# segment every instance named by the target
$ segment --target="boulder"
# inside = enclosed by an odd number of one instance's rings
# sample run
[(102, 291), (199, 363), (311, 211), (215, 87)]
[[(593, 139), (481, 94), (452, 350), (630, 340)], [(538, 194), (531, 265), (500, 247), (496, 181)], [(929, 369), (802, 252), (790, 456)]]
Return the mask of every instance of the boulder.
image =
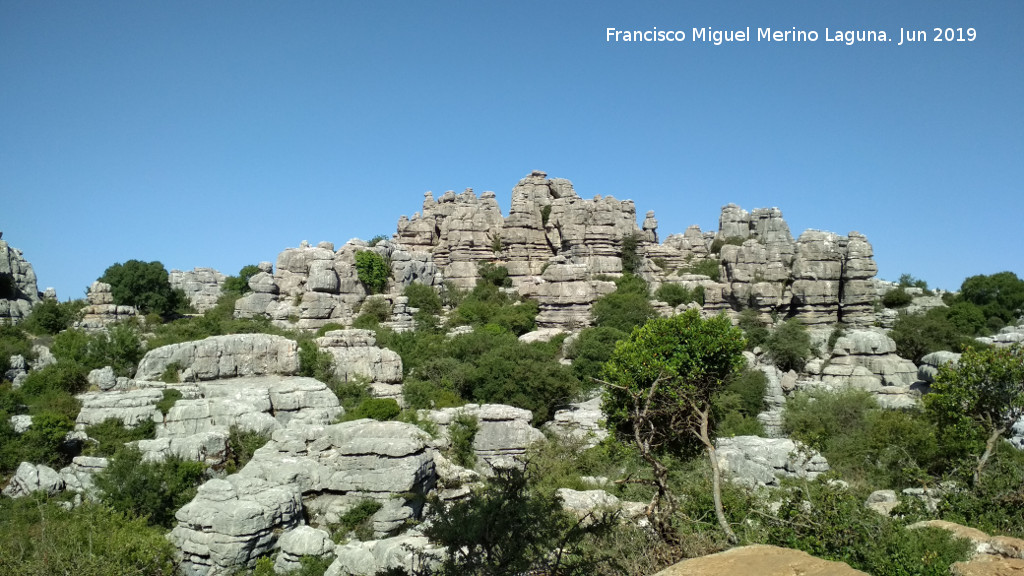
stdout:
[(921, 364), (918, 368), (917, 378), (921, 381), (929, 384), (933, 382), (939, 367), (945, 364), (951, 364), (954, 368), (961, 358), (961, 354), (949, 351), (938, 351), (925, 355), (921, 360)]
[(36, 465), (26, 462), (22, 462), (8, 484), (2, 491), (3, 495), (12, 498), (26, 497), (34, 492), (41, 491), (52, 496), (63, 490), (65, 485), (64, 481), (59, 473), (46, 465), (40, 464)]
[(638, 502), (625, 502), (603, 490), (593, 490), (579, 491), (566, 488), (556, 490), (556, 496), (561, 500), (563, 508), (572, 513), (578, 518), (582, 519), (604, 513), (619, 513), (623, 519), (633, 519), (645, 515), (647, 504)]
[(91, 497), (95, 497), (95, 489), (93, 477), (108, 466), (109, 462), (107, 458), (80, 456), (74, 457), (71, 464), (61, 469), (59, 474), (64, 482), (66, 490), (71, 491)]
[(738, 436), (718, 439), (716, 452), (718, 463), (724, 474), (732, 477), (734, 481), (748, 486), (767, 485), (778, 485), (779, 477), (806, 478), (811, 480), (830, 469), (827, 460), (817, 452), (788, 438), (763, 438), (755, 436)]
[(136, 389), (123, 391), (89, 392), (77, 395), (76, 398), (82, 403), (82, 407), (76, 419), (76, 430), (83, 430), (89, 426), (99, 424), (108, 419), (117, 419), (126, 427), (132, 428), (147, 420), (161, 421), (162, 415), (155, 405), (163, 399), (163, 391), (156, 389)]
[(197, 267), (190, 271), (171, 270), (169, 274), (169, 282), (172, 288), (182, 290), (193, 309), (198, 313), (204, 313), (214, 307), (222, 294), (223, 285), (227, 277), (215, 269)]
[(0, 238), (0, 320), (9, 321), (15, 323), (28, 316), (32, 307), (42, 299), (38, 289), (36, 276), (33, 267), (24, 257), (22, 251), (12, 247), (5, 241)]
[(105, 366), (107, 367), (91, 370), (87, 377), (88, 384), (97, 388), (102, 391), (110, 390), (115, 387), (117, 383), (117, 379), (111, 366)]
[(327, 570), (323, 576), (373, 576), (386, 570), (397, 568), (409, 572), (422, 567), (425, 562), (429, 566), (435, 565), (443, 555), (443, 549), (431, 545), (425, 536), (418, 535), (405, 535), (384, 539), (364, 542), (352, 541), (335, 548), (336, 559)]
[(801, 551), (766, 545), (751, 545), (731, 549), (719, 553), (683, 561), (657, 573), (655, 576), (869, 576), (865, 573), (854, 569), (844, 563), (819, 559)]
[(294, 528), (283, 533), (278, 540), (279, 552), (274, 565), (275, 572), (282, 573), (297, 570), (301, 567), (300, 561), (303, 556), (323, 557), (334, 556), (335, 545), (327, 531), (322, 530), (303, 525)]
[(212, 380), (245, 376), (276, 375), (297, 375), (299, 367), (297, 342), (283, 337), (266, 334), (233, 334), (209, 337), (203, 340), (168, 345), (149, 351), (140, 362), (136, 374), (136, 380), (158, 381), (169, 367), (176, 367), (180, 374), (181, 381), (188, 382)]
[(394, 384), (402, 382), (402, 368), (401, 357), (394, 351), (376, 346), (375, 334), (369, 330), (350, 329), (329, 331), (323, 336), (315, 340), (319, 348), (331, 354), (334, 361), (335, 375), (343, 381), (358, 379), (366, 379), (372, 382)]
[(448, 439), (449, 428), (458, 416), (465, 415), (477, 418), (478, 430), (474, 439), (473, 447), (477, 458), (477, 471), (488, 475), (497, 467), (521, 467), (528, 447), (535, 443), (544, 439), (543, 433), (530, 425), (533, 413), (528, 410), (497, 404), (468, 404), (461, 407), (435, 410), (420, 410), (420, 416), (437, 424), (442, 438)]
[(595, 446), (609, 436), (604, 424), (605, 417), (601, 407), (602, 400), (600, 394), (588, 400), (569, 404), (567, 407), (556, 411), (552, 420), (545, 424), (544, 428), (559, 436), (583, 441), (583, 446), (587, 448)]

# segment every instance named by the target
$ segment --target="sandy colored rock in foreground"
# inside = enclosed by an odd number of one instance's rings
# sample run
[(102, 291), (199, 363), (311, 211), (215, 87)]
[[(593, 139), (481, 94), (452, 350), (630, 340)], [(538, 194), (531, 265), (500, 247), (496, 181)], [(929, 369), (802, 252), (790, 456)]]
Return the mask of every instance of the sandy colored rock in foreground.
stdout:
[(969, 561), (954, 563), (951, 568), (951, 575), (956, 576), (1024, 576), (1024, 559), (998, 557), (985, 555), (981, 555)]
[(819, 559), (801, 551), (766, 545), (752, 545), (732, 549), (720, 553), (684, 561), (676, 564), (656, 574), (655, 576), (855, 576), (867, 576), (866, 573), (856, 570), (843, 563)]

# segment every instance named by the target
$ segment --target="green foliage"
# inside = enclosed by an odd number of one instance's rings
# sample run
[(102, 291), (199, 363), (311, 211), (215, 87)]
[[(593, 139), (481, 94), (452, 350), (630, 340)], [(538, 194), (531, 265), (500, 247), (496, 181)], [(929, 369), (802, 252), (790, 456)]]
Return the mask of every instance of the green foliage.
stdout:
[(100, 504), (87, 502), (68, 511), (59, 502), (38, 497), (16, 499), (0, 498), (0, 551), (0, 574), (28, 576), (49, 576), (55, 574), (73, 574), (77, 576), (142, 575), (171, 576), (175, 573), (174, 548), (160, 529), (148, 526), (143, 520)]
[(1015, 422), (1024, 416), (1024, 348), (1017, 346), (1012, 348), (967, 349), (955, 367), (949, 364), (941, 365), (932, 385), (932, 393), (924, 398), (926, 409), (938, 425), (944, 445), (957, 447), (966, 454), (976, 455), (980, 458), (974, 482), (980, 481), (979, 476), (999, 437), (1008, 437)]
[(169, 362), (166, 366), (159, 378), (161, 382), (168, 384), (181, 383), (181, 378), (182, 366), (177, 362)]
[(88, 388), (88, 383), (85, 369), (73, 362), (58, 362), (39, 369), (30, 371), (27, 376), (20, 390), (26, 396), (40, 397), (49, 392), (63, 392), (71, 395), (83, 392)]
[(156, 261), (148, 263), (136, 260), (130, 260), (122, 264), (114, 264), (106, 270), (99, 280), (111, 285), (112, 296), (116, 304), (134, 306), (144, 314), (154, 312), (165, 317), (172, 315), (179, 307), (187, 303), (180, 291), (176, 291), (170, 286), (168, 273), (161, 262)]
[(714, 399), (714, 407), (715, 419), (718, 423), (717, 432), (718, 436), (763, 435), (763, 426), (755, 417), (765, 409), (764, 394), (767, 384), (767, 378), (761, 370), (744, 369), (729, 380), (725, 387)]
[(625, 333), (630, 333), (635, 328), (658, 316), (648, 300), (648, 286), (640, 277), (629, 274), (625, 274), (616, 281), (616, 290), (595, 302), (593, 309), (595, 325), (599, 327), (613, 328)]
[(381, 242), (389, 240), (389, 237), (381, 234), (382, 235), (376, 235), (367, 242), (370, 247), (375, 247)]
[(147, 339), (147, 348), (151, 350), (163, 346), (176, 343), (199, 340), (218, 335), (249, 333), (262, 333), (284, 335), (284, 331), (273, 326), (268, 318), (262, 317), (238, 319), (234, 318), (234, 306), (238, 296), (230, 293), (225, 293), (220, 298), (215, 307), (201, 315), (178, 319), (168, 323), (152, 326), (154, 335)]
[(831, 332), (827, 341), (827, 349), (829, 352), (833, 351), (838, 340), (846, 334), (846, 328), (844, 323), (838, 322), (833, 328), (832, 332)]
[(973, 336), (979, 333), (983, 325), (983, 319), (978, 316), (979, 310), (971, 303), (956, 303), (953, 307), (932, 309), (923, 314), (900, 314), (889, 334), (896, 344), (899, 356), (921, 363), (921, 358), (929, 353), (941, 350), (961, 351), (970, 346), (976, 346)]
[(1015, 273), (1007, 271), (989, 275), (978, 275), (967, 278), (962, 284), (957, 300), (971, 303), (979, 307), (987, 319), (994, 319), (999, 321), (989, 327), (997, 327), (1012, 323), (1024, 314), (1024, 281), (1017, 277)]
[(360, 308), (360, 315), (353, 322), (353, 328), (370, 329), (375, 329), (380, 323), (388, 320), (392, 313), (392, 307), (389, 301), (383, 298), (374, 297), (365, 299)]
[(910, 530), (862, 505), (865, 495), (852, 490), (829, 486), (820, 481), (792, 487), (788, 493), (782, 493), (783, 498), (777, 514), (760, 516), (760, 533), (754, 537), (764, 543), (801, 550), (820, 558), (845, 562), (855, 568), (877, 576), (946, 576), (952, 563), (966, 559), (972, 546), (969, 541), (955, 539), (949, 532), (937, 529)]
[(449, 436), (451, 441), (450, 456), (453, 461), (460, 466), (467, 468), (473, 468), (476, 462), (476, 456), (473, 446), (474, 440), (479, 428), (476, 417), (460, 413), (449, 427)]
[(86, 427), (86, 433), (92, 441), (87, 444), (84, 451), (86, 455), (92, 456), (111, 457), (119, 450), (124, 448), (124, 443), (146, 439), (154, 439), (156, 435), (155, 421), (149, 420), (141, 422), (133, 428), (125, 427), (120, 419), (110, 418), (101, 423)]
[(541, 208), (541, 212), (542, 226), (546, 226), (549, 220), (552, 207), (549, 203)]
[(567, 356), (572, 359), (572, 370), (585, 389), (593, 386), (593, 380), (599, 377), (604, 364), (611, 356), (617, 342), (627, 338), (629, 334), (615, 328), (601, 326), (584, 329), (568, 347)]
[(744, 333), (747, 343), (747, 349), (752, 350), (757, 347), (763, 347), (769, 338), (770, 333), (765, 323), (761, 321), (760, 316), (757, 310), (748, 308), (742, 311), (738, 316), (737, 325)]
[(168, 388), (163, 391), (162, 399), (154, 406), (166, 417), (170, 410), (179, 399), (182, 398), (182, 394), (180, 390), (172, 388)]
[(811, 353), (811, 345), (810, 336), (805, 326), (798, 320), (794, 318), (786, 321), (775, 329), (764, 343), (764, 347), (775, 366), (784, 371), (792, 370), (801, 371)]
[(353, 409), (345, 413), (341, 421), (349, 421), (368, 418), (380, 421), (384, 421), (393, 420), (398, 417), (401, 409), (396, 400), (389, 398), (365, 398)]
[(356, 252), (355, 257), (357, 274), (360, 281), (366, 289), (369, 294), (378, 294), (384, 292), (391, 275), (391, 266), (389, 260), (373, 251), (366, 250)]
[(243, 429), (237, 426), (231, 426), (229, 430), (228, 453), (225, 469), (228, 474), (232, 474), (242, 469), (251, 459), (256, 450), (262, 447), (270, 440), (270, 436), (255, 431)]
[(710, 250), (711, 253), (716, 255), (720, 254), (722, 247), (728, 245), (741, 246), (747, 239), (740, 237), (728, 237), (724, 238), (716, 237), (713, 241)]
[(692, 302), (696, 302), (703, 307), (704, 302), (704, 290), (702, 286), (698, 286), (691, 290), (679, 284), (670, 283), (666, 283), (661, 285), (655, 293), (655, 298), (668, 304), (673, 307)]
[(32, 425), (22, 434), (16, 434), (8, 421), (9, 416), (0, 410), (0, 416), (4, 417), (0, 424), (0, 474), (4, 475), (12, 473), (24, 461), (39, 464), (45, 464), (57, 470), (70, 463), (71, 459), (75, 454), (74, 447), (65, 444), (65, 436), (74, 428), (74, 419), (61, 411), (55, 410), (41, 410), (33, 414)]
[[(497, 470), (484, 487), (476, 490), (466, 499), (446, 505), (437, 501), (430, 503), (434, 520), (424, 531), (426, 536), (446, 549), (446, 557), (433, 573), (439, 576), (483, 576), (525, 574), (538, 569), (551, 576), (593, 574), (595, 559), (582, 545), (585, 536), (607, 533), (614, 524), (610, 515), (603, 515), (586, 525), (564, 511), (558, 498), (529, 490), (528, 474), (513, 468)], [(560, 554), (551, 554), (557, 548)]]
[(784, 432), (789, 436), (821, 451), (835, 471), (848, 481), (875, 489), (899, 488), (917, 484), (945, 470), (949, 463), (943, 456), (936, 438), (939, 430), (919, 411), (880, 410), (871, 393), (851, 390), (839, 393), (818, 392), (813, 394), (799, 393), (788, 399), (784, 415)]
[[(709, 406), (712, 399), (742, 367), (744, 342), (741, 332), (733, 327), (725, 316), (703, 320), (697, 311), (690, 310), (671, 318), (658, 318), (650, 321), (618, 345), (604, 369), (604, 379), (613, 385), (605, 388), (603, 403), (609, 428), (621, 438), (634, 442), (634, 428), (640, 428), (642, 437), (653, 453), (680, 455), (693, 455), (704, 447), (693, 432), (697, 416), (695, 407)], [(647, 406), (642, 421), (638, 421), (641, 406)]]
[(334, 377), (334, 362), (333, 357), (329, 352), (320, 350), (315, 341), (311, 339), (303, 339), (298, 342), (299, 348), (299, 375), (313, 378), (325, 383), (329, 383)]
[(251, 289), (248, 284), (251, 278), (261, 271), (256, 265), (247, 265), (241, 268), (237, 276), (230, 276), (226, 278), (222, 288), (223, 293), (239, 296), (249, 293)]
[(639, 251), (640, 236), (636, 233), (632, 233), (623, 236), (621, 240), (621, 261), (623, 274), (636, 274), (640, 272), (643, 264), (643, 258)]
[(717, 282), (720, 278), (720, 267), (718, 259), (709, 259), (705, 260), (701, 260), (693, 264), (689, 264), (677, 270), (679, 275), (690, 274), (707, 276), (711, 279)]
[(903, 286), (899, 287), (889, 291), (884, 294), (881, 300), (882, 304), (887, 308), (900, 308), (905, 307), (912, 303), (914, 297), (907, 293)]
[(378, 345), (394, 350), (401, 356), (406, 375), (402, 393), (410, 407), (419, 408), (459, 405), (466, 400), (483, 403), (494, 402), (513, 405), (533, 411), (535, 424), (542, 423), (551, 417), (557, 405), (571, 400), (579, 390), (579, 383), (569, 368), (558, 363), (560, 348), (558, 341), (521, 343), (513, 332), (476, 329), (471, 333), (448, 338), (442, 334), (419, 332), (397, 333), (383, 330), (378, 333)]
[(204, 478), (205, 467), (202, 463), (185, 461), (172, 456), (160, 462), (144, 462), (139, 449), (125, 448), (112, 458), (107, 468), (95, 475), (94, 482), (101, 491), (101, 501), (122, 513), (144, 517), (152, 525), (168, 528), (173, 524), (175, 512), (194, 497), (198, 486)]
[(413, 282), (404, 288), (403, 295), (409, 298), (408, 306), (416, 308), (422, 313), (431, 314), (439, 314), (442, 309), (442, 301), (440, 295), (431, 287), (417, 282)]
[(358, 540), (365, 541), (373, 539), (372, 516), (382, 508), (382, 504), (376, 500), (366, 499), (359, 502), (339, 518), (339, 524), (330, 527), (335, 535), (336, 540), (352, 535)]
[(463, 298), (448, 320), (448, 326), (468, 325), (485, 328), (494, 332), (510, 332), (518, 336), (533, 330), (535, 326), (535, 319), (540, 307), (536, 301), (529, 299), (521, 300), (514, 296), (501, 291), (499, 287), (486, 278), (482, 278), (468, 295)]
[(22, 328), (35, 334), (42, 335), (47, 334), (51, 335), (56, 334), (68, 328), (81, 317), (81, 311), (85, 304), (84, 300), (75, 300), (61, 303), (54, 299), (46, 298), (32, 308), (31, 314), (20, 324)]
[(32, 344), (27, 335), (21, 327), (13, 325), (0, 324), (0, 378), (2, 378), (4, 373), (10, 369), (9, 358), (14, 355), (20, 355), (28, 360), (34, 358), (31, 348)]
[(908, 273), (905, 273), (900, 276), (898, 283), (899, 287), (904, 288), (911, 287), (920, 289), (926, 292), (928, 291), (928, 286), (926, 281), (915, 277)]
[(51, 348), (54, 357), (60, 362), (74, 363), (87, 370), (111, 366), (117, 376), (131, 376), (144, 354), (144, 350), (141, 341), (141, 330), (136, 322), (126, 321), (111, 325), (106, 332), (88, 333), (82, 330), (72, 329), (66, 330), (54, 336)]
[(483, 262), (478, 267), (479, 280), (490, 285), (501, 288), (507, 288), (512, 286), (512, 282), (507, 267), (496, 265), (490, 262)]

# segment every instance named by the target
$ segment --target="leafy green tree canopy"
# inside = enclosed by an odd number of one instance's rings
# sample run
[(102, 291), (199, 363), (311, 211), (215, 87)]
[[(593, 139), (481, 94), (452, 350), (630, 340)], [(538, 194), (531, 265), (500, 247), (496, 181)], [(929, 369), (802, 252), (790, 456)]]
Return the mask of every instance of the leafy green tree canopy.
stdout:
[(981, 308), (987, 318), (997, 318), (1004, 323), (1010, 323), (1014, 321), (1024, 313), (1024, 281), (1017, 277), (1015, 273), (1008, 271), (990, 275), (978, 275), (967, 278), (961, 286), (959, 299), (972, 303)]
[(360, 281), (370, 294), (375, 294), (382, 293), (385, 289), (390, 278), (391, 272), (390, 262), (383, 256), (373, 251), (367, 250), (356, 252), (355, 257), (357, 274)]
[(170, 286), (168, 272), (160, 261), (144, 262), (137, 260), (130, 260), (122, 264), (118, 263), (109, 267), (98, 280), (111, 285), (113, 299), (116, 304), (134, 306), (144, 313), (155, 313), (165, 316), (172, 314), (179, 306), (185, 303), (180, 292), (176, 291)]

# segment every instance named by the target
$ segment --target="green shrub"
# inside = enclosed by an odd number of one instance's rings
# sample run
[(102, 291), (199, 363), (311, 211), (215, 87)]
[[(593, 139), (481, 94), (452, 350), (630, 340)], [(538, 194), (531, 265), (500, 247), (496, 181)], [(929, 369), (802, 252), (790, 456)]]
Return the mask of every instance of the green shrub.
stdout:
[(784, 371), (792, 370), (801, 371), (811, 353), (811, 345), (810, 336), (805, 326), (798, 319), (790, 319), (776, 328), (764, 343), (767, 354), (778, 368)]
[(338, 399), (341, 406), (346, 412), (356, 409), (363, 401), (370, 398), (370, 389), (368, 384), (364, 381), (352, 381), (344, 382), (337, 378), (332, 378), (328, 383), (329, 387)]
[(541, 209), (541, 213), (542, 225), (546, 226), (549, 220), (552, 207), (549, 203), (548, 205), (544, 205)]
[(61, 303), (54, 299), (46, 298), (34, 306), (31, 312), (21, 324), (22, 328), (38, 335), (49, 334), (56, 334), (68, 328), (76, 321), (80, 319), (82, 308), (86, 305), (84, 300), (75, 300)]
[(635, 328), (642, 325), (657, 315), (648, 298), (648, 286), (641, 278), (631, 275), (624, 275), (616, 280), (616, 291), (597, 300), (593, 307), (593, 313), (596, 326), (612, 328), (628, 334)]
[(3, 378), (3, 374), (10, 368), (9, 358), (14, 355), (20, 355), (29, 360), (33, 359), (34, 355), (31, 350), (32, 344), (24, 330), (18, 326), (4, 324), (0, 323), (0, 378)]
[(966, 328), (972, 316), (969, 309), (962, 305), (953, 305), (961, 308), (936, 308), (928, 311), (924, 314), (900, 314), (889, 334), (896, 344), (896, 353), (919, 364), (924, 355), (940, 350), (963, 351), (966, 347), (979, 345), (972, 339), (976, 332), (972, 328), (968, 333), (949, 320), (952, 312), (960, 324)]
[(377, 325), (388, 320), (392, 313), (392, 306), (385, 298), (367, 298), (362, 304), (359, 310), (360, 314), (353, 322), (353, 328), (370, 329), (375, 329)]
[(88, 333), (82, 330), (72, 329), (66, 330), (54, 336), (51, 351), (58, 361), (75, 363), (89, 370), (111, 366), (117, 376), (131, 376), (145, 352), (141, 342), (141, 330), (136, 322), (124, 321), (110, 326), (106, 332)]
[(449, 318), (448, 325), (452, 327), (467, 324), (476, 327), (488, 327), (492, 330), (510, 332), (518, 336), (534, 329), (536, 316), (540, 306), (532, 299), (520, 300), (515, 296), (503, 292), (491, 282), (481, 279), (470, 293), (464, 297)]
[(57, 470), (69, 464), (75, 454), (75, 447), (68, 445), (65, 441), (65, 436), (74, 428), (74, 419), (61, 411), (55, 410), (40, 410), (32, 415), (32, 424), (22, 435), (15, 434), (8, 420), (4, 419), (0, 425), (0, 465), (0, 474), (4, 475), (14, 472), (22, 461), (37, 464), (45, 464)]
[(228, 455), (225, 467), (227, 473), (232, 474), (242, 469), (251, 459), (256, 451), (270, 441), (270, 436), (255, 431), (243, 429), (234, 425), (229, 428)]
[(40, 576), (55, 574), (73, 574), (77, 576), (101, 576), (137, 574), (170, 576), (175, 573), (174, 549), (161, 529), (152, 527), (130, 513), (115, 511), (107, 506), (87, 501), (69, 511), (59, 502), (38, 497), (16, 499), (0, 498), (0, 548), (0, 574)]
[(900, 275), (898, 282), (899, 287), (905, 288), (910, 287), (918, 288), (927, 293), (928, 291), (928, 286), (925, 280), (916, 278), (910, 274), (906, 273)]
[(237, 276), (230, 276), (226, 278), (222, 288), (223, 293), (239, 296), (249, 293), (251, 289), (248, 284), (251, 278), (261, 271), (256, 265), (247, 265), (241, 268)]
[(884, 294), (881, 301), (886, 308), (900, 308), (905, 307), (912, 303), (914, 297), (905, 291), (904, 287), (901, 286), (889, 291)]
[(472, 469), (476, 462), (476, 456), (473, 446), (474, 440), (479, 428), (476, 417), (460, 413), (449, 427), (449, 434), (451, 442), (450, 456), (453, 461), (460, 466)]
[(331, 526), (336, 542), (352, 534), (358, 540), (365, 541), (373, 539), (372, 516), (382, 508), (382, 504), (376, 500), (366, 499), (359, 502), (339, 518), (339, 524)]
[(698, 286), (692, 290), (678, 284), (670, 283), (666, 283), (661, 285), (655, 293), (655, 298), (668, 304), (673, 307), (692, 302), (696, 302), (703, 307), (704, 302), (704, 290), (702, 286)]
[(169, 283), (169, 275), (162, 263), (156, 261), (148, 263), (136, 260), (130, 260), (122, 264), (114, 264), (106, 270), (99, 280), (111, 285), (112, 298), (116, 304), (134, 306), (144, 314), (154, 312), (165, 317), (172, 315), (180, 306), (187, 304), (182, 292), (174, 290)]
[(168, 388), (163, 391), (162, 399), (154, 406), (160, 411), (162, 415), (166, 417), (170, 410), (179, 399), (182, 398), (182, 394), (180, 390), (172, 388)]
[(126, 443), (146, 439), (154, 439), (156, 435), (156, 425), (152, 420), (143, 421), (133, 428), (125, 427), (120, 419), (110, 418), (101, 423), (86, 427), (85, 432), (93, 442), (88, 442), (83, 453), (90, 456), (112, 457), (119, 450), (123, 449)]
[(365, 398), (354, 409), (345, 413), (341, 421), (349, 421), (368, 418), (380, 421), (386, 421), (395, 419), (401, 411), (401, 409), (396, 400), (389, 398)]
[(757, 419), (757, 415), (765, 409), (764, 395), (767, 384), (767, 378), (761, 370), (745, 369), (729, 380), (726, 386), (714, 399), (713, 410), (719, 436), (764, 435), (763, 425)]
[(431, 287), (417, 282), (413, 282), (404, 288), (403, 295), (409, 299), (408, 306), (416, 308), (422, 313), (437, 314), (441, 312), (442, 308), (442, 303), (440, 295)]
[(716, 237), (713, 241), (709, 251), (715, 255), (720, 254), (722, 247), (728, 245), (741, 246), (747, 239), (740, 237), (728, 237), (724, 238)]
[(381, 242), (389, 240), (388, 236), (380, 234), (373, 236), (368, 242), (369, 247), (375, 247)]
[(709, 259), (699, 261), (691, 265), (689, 264), (677, 270), (679, 275), (690, 274), (707, 276), (711, 279), (717, 282), (720, 278), (720, 267), (718, 259)]
[(88, 388), (88, 383), (85, 369), (73, 362), (58, 362), (39, 369), (30, 371), (24, 381), (20, 391), (27, 396), (38, 397), (52, 391), (58, 391), (73, 395), (83, 392)]
[(453, 388), (428, 380), (421, 380), (415, 377), (411, 377), (403, 383), (403, 397), (408, 407), (415, 409), (436, 409), (448, 407), (456, 407), (465, 404), (465, 400), (456, 393)]
[(299, 341), (299, 375), (313, 378), (325, 383), (330, 383), (334, 377), (334, 362), (333, 357), (329, 352), (321, 350), (313, 340), (309, 339), (303, 339)]
[(639, 251), (640, 236), (636, 233), (632, 233), (623, 236), (621, 240), (621, 261), (623, 273), (630, 274), (636, 274), (641, 270), (643, 263), (643, 258)]
[(175, 512), (194, 497), (198, 486), (205, 477), (205, 467), (202, 463), (185, 461), (172, 456), (160, 462), (144, 462), (140, 450), (126, 447), (110, 460), (109, 466), (94, 476), (95, 486), (101, 490), (101, 501), (124, 514), (135, 514), (146, 519), (152, 525), (168, 528), (173, 524)]
[(496, 265), (490, 262), (483, 262), (478, 267), (479, 280), (485, 283), (499, 288), (512, 286), (512, 281), (509, 275), (508, 269), (504, 266)]
[(391, 264), (389, 260), (383, 256), (372, 251), (367, 250), (356, 252), (355, 257), (357, 274), (360, 281), (364, 286), (369, 294), (378, 294), (384, 292), (391, 275)]
[(572, 359), (572, 370), (585, 389), (595, 386), (594, 379), (599, 377), (603, 365), (611, 356), (617, 342), (628, 337), (627, 333), (617, 329), (608, 327), (593, 327), (582, 330), (577, 337), (568, 348), (567, 356)]
[(757, 347), (763, 347), (769, 338), (770, 333), (765, 323), (761, 321), (759, 311), (749, 308), (740, 312), (737, 321), (737, 325), (744, 333), (747, 343), (747, 349), (752, 350)]
[(971, 303), (980, 308), (988, 321), (997, 320), (989, 327), (994, 327), (1013, 323), (1024, 314), (1024, 280), (1018, 278), (1015, 273), (1008, 271), (990, 275), (977, 275), (965, 279), (961, 286), (959, 294), (954, 301), (962, 301)]

